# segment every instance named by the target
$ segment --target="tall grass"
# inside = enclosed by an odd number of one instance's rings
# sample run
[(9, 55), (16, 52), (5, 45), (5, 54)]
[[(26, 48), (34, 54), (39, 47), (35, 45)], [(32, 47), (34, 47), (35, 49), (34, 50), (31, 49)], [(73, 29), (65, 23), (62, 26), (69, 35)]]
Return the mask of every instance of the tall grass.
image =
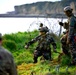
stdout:
[[(38, 35), (38, 31), (35, 30), (35, 31), (28, 33), (30, 32), (21, 32), (9, 34), (5, 34), (3, 37), (3, 46), (12, 52), (13, 55), (16, 63), (18, 67), (18, 71), (19, 75), (26, 75), (34, 73), (36, 73), (36, 75), (43, 75), (47, 74), (48, 75), (47, 73), (54, 74), (52, 75), (57, 75), (57, 71), (55, 69), (57, 65), (60, 65), (61, 66), (60, 71), (58, 74), (61, 75), (68, 75), (65, 70), (65, 66), (69, 64), (67, 63), (70, 62), (70, 58), (64, 55), (61, 57), (61, 61), (62, 62), (58, 63), (58, 58), (59, 54), (58, 53), (54, 53), (52, 49), (52, 55), (53, 61), (40, 61), (40, 57), (38, 60), (38, 63), (37, 64), (33, 64), (33, 53), (37, 45), (37, 43), (36, 43), (32, 45), (31, 45), (29, 49), (25, 49), (24, 47), (26, 43)], [(57, 46), (57, 50), (58, 52), (62, 52), (61, 49), (60, 37), (56, 36), (58, 35), (52, 34), (50, 35), (55, 39)], [(75, 69), (74, 67), (72, 72), (72, 74)], [(71, 70), (70, 68), (69, 72)], [(70, 73), (69, 75), (71, 75)]]

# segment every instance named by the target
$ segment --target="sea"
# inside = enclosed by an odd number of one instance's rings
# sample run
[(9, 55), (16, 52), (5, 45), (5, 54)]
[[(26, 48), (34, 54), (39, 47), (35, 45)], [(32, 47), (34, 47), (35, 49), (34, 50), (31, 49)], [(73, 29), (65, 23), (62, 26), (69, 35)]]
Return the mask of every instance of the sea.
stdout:
[[(40, 29), (39, 28), (40, 23), (43, 23), (45, 27), (46, 25), (49, 29), (49, 31), (57, 34), (59, 33), (60, 27), (59, 22), (62, 21), (62, 22), (67, 21), (67, 19), (57, 18), (14, 18), (10, 17), (9, 19), (9, 17), (5, 17), (4, 19), (4, 17), (2, 18), (1, 16), (0, 19), (0, 33), (2, 33), (2, 35), (7, 34), (15, 33), (22, 32), (26, 32), (31, 31), (29, 32), (36, 30)], [(62, 26), (62, 32), (65, 30)]]

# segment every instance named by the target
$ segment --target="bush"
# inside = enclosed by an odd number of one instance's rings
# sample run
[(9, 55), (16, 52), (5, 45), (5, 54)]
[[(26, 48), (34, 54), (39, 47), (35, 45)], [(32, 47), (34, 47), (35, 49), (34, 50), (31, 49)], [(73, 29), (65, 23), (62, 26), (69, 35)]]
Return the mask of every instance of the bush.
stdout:
[[(16, 59), (16, 64), (19, 65), (23, 63), (32, 63), (33, 61), (33, 55), (28, 51), (24, 50), (21, 52), (17, 52), (20, 54), (16, 55), (15, 53)], [(24, 51), (25, 51), (25, 52), (24, 53)]]
[(66, 65), (70, 64), (71, 60), (71, 57), (66, 55), (63, 55), (61, 61), (61, 65)]
[(8, 49), (11, 50), (16, 50), (16, 43), (14, 41), (10, 40), (3, 40), (3, 46)]

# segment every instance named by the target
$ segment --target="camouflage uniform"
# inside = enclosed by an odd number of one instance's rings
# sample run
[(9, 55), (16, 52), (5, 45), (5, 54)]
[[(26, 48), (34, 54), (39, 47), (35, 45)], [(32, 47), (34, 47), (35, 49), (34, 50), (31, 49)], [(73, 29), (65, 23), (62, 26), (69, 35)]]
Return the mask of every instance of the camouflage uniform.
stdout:
[(70, 41), (69, 48), (70, 46), (71, 55), (72, 59), (72, 63), (75, 63), (76, 65), (76, 18), (73, 14), (69, 19), (69, 30), (68, 37), (68, 41)]
[[(72, 64), (76, 64), (76, 18), (72, 12), (73, 9), (69, 6), (65, 7), (64, 10), (65, 13), (68, 17), (68, 26), (69, 24), (68, 29), (67, 42), (69, 44), (70, 54), (71, 52), (71, 57), (72, 61), (71, 62)], [(65, 28), (67, 26), (66, 24)]]
[(64, 33), (60, 40), (61, 40), (62, 48), (63, 53), (67, 55), (71, 54), (69, 52), (69, 44), (67, 44), (67, 39), (69, 27), (69, 22), (66, 22), (61, 25), (65, 28), (63, 29), (67, 29), (65, 30), (67, 31), (63, 32)]
[[(28, 46), (34, 43), (34, 42), (38, 42), (38, 44), (35, 51), (34, 52), (34, 63), (36, 63), (39, 56), (43, 56), (46, 60), (51, 60), (51, 51), (50, 44), (52, 44), (55, 51), (56, 49), (56, 44), (54, 40), (50, 35), (51, 34), (47, 33), (43, 35), (40, 35), (36, 37), (29, 42), (28, 42), (27, 46)], [(43, 27), (39, 29), (40, 33), (41, 31), (46, 32), (48, 32), (45, 30), (49, 29), (47, 27)]]
[[(15, 65), (12, 54), (5, 49), (0, 45), (0, 75), (17, 75), (16, 65)], [(1, 33), (0, 35), (0, 43), (2, 39), (1, 37)]]
[(65, 55), (69, 55), (70, 54), (69, 51), (69, 44), (67, 44), (67, 34), (68, 33), (64, 34), (61, 38), (62, 50)]

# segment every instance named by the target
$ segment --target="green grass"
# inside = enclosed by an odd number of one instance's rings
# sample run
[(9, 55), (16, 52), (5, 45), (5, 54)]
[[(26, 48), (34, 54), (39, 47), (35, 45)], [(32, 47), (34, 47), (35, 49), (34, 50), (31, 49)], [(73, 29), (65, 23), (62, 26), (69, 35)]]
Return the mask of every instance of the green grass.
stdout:
[[(68, 72), (66, 68), (69, 62), (70, 62), (70, 58), (64, 55), (61, 57), (61, 62), (58, 62), (58, 58), (59, 54), (58, 53), (54, 53), (52, 49), (51, 52), (52, 50), (52, 55), (53, 61), (45, 61), (47, 60), (43, 61), (45, 60), (40, 61), (40, 57), (38, 58), (38, 62), (37, 64), (33, 64), (33, 53), (35, 49), (35, 48), (37, 45), (37, 43), (36, 43), (32, 45), (31, 45), (29, 49), (25, 49), (24, 47), (25, 43), (26, 43), (31, 40), (33, 38), (37, 36), (38, 35), (38, 31), (32, 31), (34, 32), (30, 32), (30, 34), (35, 34), (31, 36), (31, 39), (30, 38), (28, 32), (24, 32), (23, 34), (23, 32), (19, 32), (14, 34), (7, 34), (3, 36), (4, 42), (3, 41), (3, 46), (9, 50), (13, 54), (16, 65), (17, 63), (18, 68), (17, 68), (18, 70), (18, 74), (21, 75), (50, 75), (48, 74), (57, 75), (75, 75), (76, 73), (76, 69), (75, 65), (74, 67), (69, 67), (68, 70)], [(61, 47), (60, 40), (58, 36), (52, 34), (52, 37), (53, 35), (55, 39), (57, 44), (57, 51), (61, 53), (62, 51), (61, 52)], [(56, 68), (59, 67), (59, 70)], [(11, 44), (11, 48), (10, 46)]]

